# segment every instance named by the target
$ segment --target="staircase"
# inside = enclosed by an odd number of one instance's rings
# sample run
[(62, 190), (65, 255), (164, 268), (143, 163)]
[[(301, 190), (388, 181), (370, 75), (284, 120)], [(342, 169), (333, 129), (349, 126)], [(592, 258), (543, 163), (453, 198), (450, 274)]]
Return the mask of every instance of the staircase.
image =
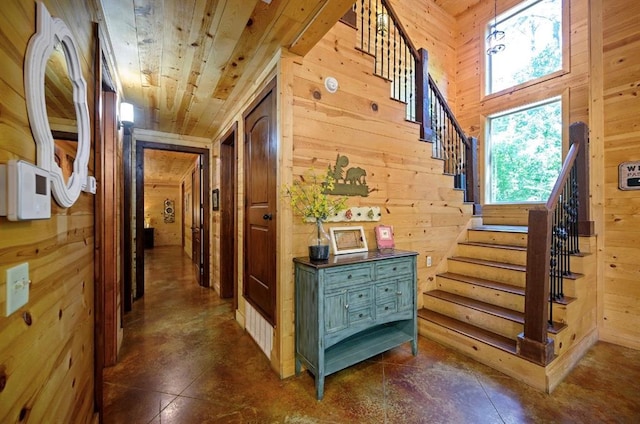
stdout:
[[(468, 230), (467, 241), (458, 243), (455, 255), (447, 258), (447, 271), (437, 275), (434, 288), (423, 293), (424, 307), (418, 311), (420, 334), (462, 352), (485, 364), (541, 390), (551, 392), (588, 348), (595, 342), (595, 302), (592, 294), (595, 289), (595, 278), (583, 276), (584, 271), (594, 276), (595, 266), (590, 253), (577, 255), (571, 258), (572, 268), (581, 271), (565, 278), (565, 297), (554, 303), (554, 322), (548, 329), (548, 335), (554, 342), (554, 359), (548, 366), (541, 366), (519, 356), (517, 350), (517, 337), (523, 332), (526, 271), (527, 226), (482, 225)], [(595, 243), (594, 237), (582, 237), (580, 241), (582, 251), (590, 252)]]

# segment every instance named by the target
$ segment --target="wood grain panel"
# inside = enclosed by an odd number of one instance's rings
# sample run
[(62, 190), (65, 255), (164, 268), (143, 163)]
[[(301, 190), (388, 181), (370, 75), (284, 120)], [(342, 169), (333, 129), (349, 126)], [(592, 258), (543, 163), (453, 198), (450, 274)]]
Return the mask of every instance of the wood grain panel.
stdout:
[(604, 104), (604, 170), (599, 171), (604, 181), (604, 230), (603, 285), (602, 317), (600, 335), (605, 340), (640, 349), (640, 294), (637, 283), (640, 273), (638, 266), (638, 244), (640, 240), (640, 228), (637, 223), (640, 210), (640, 191), (622, 191), (618, 189), (618, 165), (623, 162), (640, 160), (640, 148), (638, 142), (640, 138), (636, 116), (640, 113), (640, 102), (637, 95), (637, 87), (640, 80), (640, 58), (636, 53), (640, 47), (640, 29), (637, 24), (640, 14), (640, 4), (631, 1), (615, 0), (607, 1), (602, 10), (603, 27), (602, 52), (602, 64)]
[[(40, 221), (10, 222), (0, 217), (0, 275), (4, 275), (8, 268), (24, 262), (29, 262), (31, 283), (29, 302), (9, 317), (0, 316), (0, 371), (8, 378), (1, 394), (0, 409), (0, 422), (18, 422), (22, 410), (25, 422), (67, 422), (88, 423), (94, 421), (94, 339), (93, 294), (94, 272), (94, 215), (93, 196), (83, 193), (75, 205), (67, 209), (52, 205), (52, 219)], [(35, 144), (30, 131), (26, 109), (22, 68), (28, 40), (35, 30), (35, 3), (17, 0), (4, 1), (0, 18), (0, 60), (4, 64), (0, 73), (0, 88), (3, 94), (0, 99), (0, 164), (13, 157), (35, 162)], [(93, 104), (92, 68), (93, 64), (93, 1), (51, 0), (44, 2), (52, 14), (66, 21), (78, 43), (82, 69), (89, 90), (88, 103)], [(6, 281), (0, 280), (0, 308), (4, 311), (6, 299)], [(23, 319), (24, 312), (30, 314), (32, 325), (27, 325)]]

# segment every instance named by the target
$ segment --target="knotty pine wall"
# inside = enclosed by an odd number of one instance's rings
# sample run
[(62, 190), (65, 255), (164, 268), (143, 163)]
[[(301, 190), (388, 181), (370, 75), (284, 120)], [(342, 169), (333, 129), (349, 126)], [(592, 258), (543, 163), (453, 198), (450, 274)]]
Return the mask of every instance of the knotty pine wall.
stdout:
[[(52, 199), (52, 219), (37, 221), (11, 222), (0, 216), (0, 397), (0, 422), (47, 422), (86, 423), (94, 421), (94, 197), (83, 192), (76, 204), (68, 209), (58, 207)], [(28, 41), (35, 31), (35, 2), (30, 0), (3, 0), (0, 15), (0, 159), (0, 164), (12, 159), (22, 159), (34, 163), (36, 159), (35, 143), (30, 130), (25, 101), (23, 68)], [(92, 66), (93, 62), (93, 1), (77, 0), (44, 0), (52, 15), (65, 21), (76, 39), (84, 76), (87, 81), (89, 111), (93, 110), (94, 99)], [(6, 297), (6, 269), (24, 262), (29, 262), (31, 284), (28, 303), (10, 316), (4, 317)], [(32, 317), (30, 326), (23, 318), (24, 314)]]
[[(284, 58), (282, 80), (292, 85), (285, 90), (281, 108), (292, 108), (293, 120), (290, 128), (292, 141), (291, 163), (282, 170), (283, 176), (290, 172), (295, 179), (311, 167), (322, 173), (330, 165), (335, 165), (337, 154), (349, 156), (349, 167), (365, 168), (370, 192), (368, 197), (349, 197), (348, 206), (379, 206), (383, 212), (380, 223), (332, 223), (327, 226), (363, 225), (370, 248), (375, 249), (374, 227), (378, 224), (393, 225), (397, 249), (418, 251), (418, 291), (416, 295), (420, 307), (422, 302), (421, 293), (432, 284), (435, 271), (459, 236), (467, 226), (471, 217), (471, 208), (463, 203), (463, 193), (453, 189), (452, 177), (443, 175), (443, 163), (431, 157), (432, 144), (419, 141), (419, 127), (415, 124), (404, 120), (404, 105), (389, 98), (388, 82), (373, 75), (373, 63), (370, 57), (355, 50), (355, 30), (339, 22), (302, 60)], [(296, 256), (308, 256), (306, 240), (313, 229), (313, 225), (302, 223), (300, 216), (292, 215), (288, 204), (284, 201), (280, 218), (290, 237), (290, 248), (284, 251), (282, 264), (292, 270), (291, 259)], [(290, 281), (282, 287), (285, 297), (280, 309), (283, 325), (293, 321), (293, 274)], [(292, 344), (283, 347), (282, 358), (285, 376), (293, 373), (293, 326), (289, 326), (291, 334), (283, 333), (283, 340), (290, 340)], [(323, 80), (331, 75), (339, 81), (339, 91), (332, 95), (324, 89)], [(426, 255), (433, 257), (434, 267), (426, 268)], [(283, 141), (285, 165), (287, 144)], [(294, 73), (291, 79), (287, 76), (288, 68)], [(283, 140), (287, 139), (286, 129), (283, 129)]]
[(640, 255), (640, 191), (622, 191), (618, 189), (618, 165), (623, 162), (640, 160), (640, 57), (637, 53), (640, 49), (640, 3), (630, 0), (605, 0), (602, 9), (603, 36), (602, 43), (603, 58), (602, 65), (604, 104), (604, 169), (599, 172), (604, 174), (604, 251), (602, 256), (604, 279), (600, 292), (603, 309), (600, 325), (600, 335), (602, 339), (640, 350), (640, 268), (638, 259)]
[[(181, 235), (182, 228), (183, 211), (181, 199), (180, 186), (179, 182), (173, 183), (145, 183), (144, 187), (145, 193), (145, 218), (150, 217), (151, 221), (150, 226), (154, 228), (154, 246), (168, 246), (181, 245), (182, 240)], [(164, 201), (167, 199), (174, 201), (175, 217), (174, 222), (168, 224), (164, 220)]]

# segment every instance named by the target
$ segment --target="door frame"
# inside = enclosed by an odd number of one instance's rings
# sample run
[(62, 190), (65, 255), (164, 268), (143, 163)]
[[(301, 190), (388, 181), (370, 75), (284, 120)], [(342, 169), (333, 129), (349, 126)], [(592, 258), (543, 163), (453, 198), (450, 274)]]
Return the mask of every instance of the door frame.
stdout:
[[(144, 295), (144, 245), (143, 241), (144, 219), (144, 149), (151, 149), (177, 152), (198, 154), (201, 158), (203, 180), (202, 185), (203, 197), (202, 201), (204, 214), (203, 223), (202, 249), (203, 253), (203, 272), (201, 284), (204, 287), (210, 287), (210, 228), (209, 183), (210, 179), (209, 160), (209, 149), (146, 141), (137, 139), (136, 144), (135, 171), (136, 177), (135, 187), (136, 199), (135, 209), (136, 213), (135, 224), (136, 222), (135, 238), (136, 252), (135, 256), (136, 270), (136, 299)], [(125, 220), (129, 226), (131, 220)]]
[[(238, 129), (237, 120), (226, 133), (221, 137), (220, 148), (220, 230), (219, 262), (218, 266), (220, 271), (220, 291), (221, 297), (227, 297), (230, 292), (233, 299), (233, 311), (238, 308), (238, 250), (237, 242), (238, 238), (237, 195)], [(233, 281), (226, 281), (222, 271), (226, 263), (233, 267), (231, 273)], [(226, 230), (233, 233), (231, 237), (224, 236)], [(224, 219), (225, 215), (229, 217), (228, 221)], [(225, 214), (229, 209), (231, 213)]]

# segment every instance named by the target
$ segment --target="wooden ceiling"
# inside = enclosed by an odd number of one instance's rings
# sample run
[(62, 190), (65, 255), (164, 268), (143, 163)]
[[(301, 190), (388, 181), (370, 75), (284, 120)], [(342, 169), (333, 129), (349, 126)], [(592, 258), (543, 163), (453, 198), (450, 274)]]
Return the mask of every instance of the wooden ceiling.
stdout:
[(179, 184), (181, 179), (184, 175), (193, 165), (197, 157), (196, 154), (185, 153), (150, 149), (144, 149), (144, 178), (145, 184)]
[(243, 93), (243, 88), (254, 84), (280, 47), (285, 46), (298, 55), (305, 55), (353, 4), (352, 0), (100, 0), (118, 77), (122, 86), (124, 99), (135, 106), (135, 126), (155, 131), (210, 138), (217, 134), (228, 111)]

